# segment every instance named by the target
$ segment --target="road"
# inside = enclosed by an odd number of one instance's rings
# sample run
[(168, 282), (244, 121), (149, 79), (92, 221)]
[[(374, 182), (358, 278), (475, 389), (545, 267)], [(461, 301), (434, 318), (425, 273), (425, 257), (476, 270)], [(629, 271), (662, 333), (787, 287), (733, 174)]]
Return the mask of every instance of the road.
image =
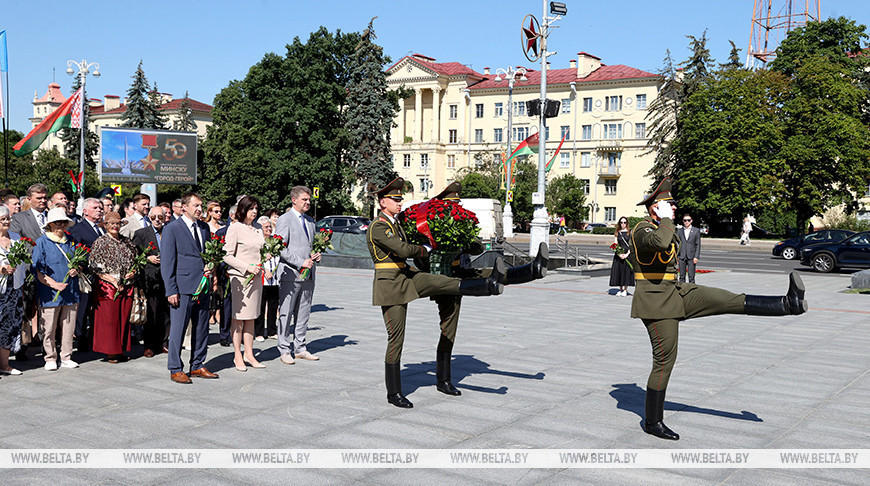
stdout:
[[(792, 271), (804, 272), (833, 277), (844, 277), (849, 278), (855, 270), (841, 270), (826, 274), (822, 274), (800, 264), (799, 260), (786, 260), (772, 256), (768, 250), (752, 250), (741, 248), (737, 250), (722, 248), (713, 248), (704, 250), (702, 245), (701, 258), (698, 265), (698, 269), (745, 271), (760, 273), (786, 274)], [(612, 260), (612, 252), (606, 244), (571, 243), (572, 252), (579, 250), (581, 255), (587, 255), (594, 260)], [(565, 253), (554, 246), (551, 250), (551, 255), (563, 257)], [(528, 243), (515, 242), (515, 246), (523, 249), (528, 248)]]

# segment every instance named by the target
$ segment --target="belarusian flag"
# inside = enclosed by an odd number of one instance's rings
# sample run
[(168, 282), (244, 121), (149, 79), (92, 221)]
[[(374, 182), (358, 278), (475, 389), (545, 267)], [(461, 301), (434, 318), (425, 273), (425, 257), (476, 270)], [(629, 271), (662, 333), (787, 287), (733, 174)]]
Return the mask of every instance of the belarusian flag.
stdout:
[(539, 141), (539, 134), (535, 133), (521, 142), (508, 158), (505, 162), (505, 166), (514, 158), (518, 156), (534, 154), (538, 153)]
[(560, 151), (565, 140), (567, 133), (566, 133), (561, 140), (561, 141), (556, 151), (553, 155), (549, 162), (547, 164), (545, 169), (548, 173), (552, 167), (554, 162)]
[(79, 99), (82, 97), (82, 89), (80, 88), (58, 108), (47, 117), (29, 133), (13, 147), (14, 155), (21, 156), (29, 154), (36, 150), (50, 134), (70, 126), (74, 108), (78, 106), (80, 110), (83, 102)]

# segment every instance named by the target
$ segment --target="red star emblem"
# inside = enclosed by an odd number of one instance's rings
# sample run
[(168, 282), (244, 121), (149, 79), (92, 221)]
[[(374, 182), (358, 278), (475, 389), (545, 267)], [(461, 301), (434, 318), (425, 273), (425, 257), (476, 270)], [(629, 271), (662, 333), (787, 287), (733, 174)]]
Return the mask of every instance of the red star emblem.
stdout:
[(159, 159), (154, 159), (151, 155), (149, 150), (149, 153), (145, 159), (141, 159), (143, 166), (143, 170), (156, 171), (156, 165)]
[(537, 42), (539, 35), (535, 30), (535, 22), (534, 18), (530, 18), (528, 28), (524, 27), (522, 29), (526, 37), (526, 43), (525, 50), (527, 53), (531, 50), (537, 58), (538, 55)]

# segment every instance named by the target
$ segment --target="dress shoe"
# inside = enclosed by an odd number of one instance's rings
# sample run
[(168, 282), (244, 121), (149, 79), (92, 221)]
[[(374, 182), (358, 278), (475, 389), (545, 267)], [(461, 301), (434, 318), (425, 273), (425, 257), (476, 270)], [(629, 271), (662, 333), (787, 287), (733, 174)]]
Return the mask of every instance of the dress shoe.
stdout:
[(189, 384), (193, 382), (185, 373), (181, 372), (176, 372), (171, 375), (171, 380), (174, 382), (184, 384)]
[(22, 374), (23, 373), (19, 370), (14, 368), (10, 368), (6, 370), (0, 370), (0, 375), (9, 376), (17, 376)]
[(244, 362), (250, 367), (259, 369), (266, 368), (266, 365), (263, 364), (259, 362), (254, 363), (254, 362), (244, 358)]
[(71, 369), (78, 368), (79, 364), (76, 362), (72, 360), (61, 360), (60, 368), (67, 368)]
[(290, 353), (286, 353), (281, 355), (280, 359), (282, 363), (289, 365), (295, 364), (295, 361), (293, 357)]
[(306, 350), (306, 351), (297, 352), (295, 356), (296, 359), (302, 359), (306, 360), (317, 361), (321, 359), (318, 356), (314, 355)]
[(143, 356), (147, 358), (151, 358), (154, 357), (154, 352), (150, 349), (145, 349)]
[(230, 345), (229, 341), (226, 339), (221, 339), (220, 342), (220, 346), (225, 347), (229, 347)]
[(195, 377), (209, 379), (215, 379), (219, 378), (219, 375), (209, 371), (204, 367), (196, 370), (192, 370), (190, 373), (190, 377)]

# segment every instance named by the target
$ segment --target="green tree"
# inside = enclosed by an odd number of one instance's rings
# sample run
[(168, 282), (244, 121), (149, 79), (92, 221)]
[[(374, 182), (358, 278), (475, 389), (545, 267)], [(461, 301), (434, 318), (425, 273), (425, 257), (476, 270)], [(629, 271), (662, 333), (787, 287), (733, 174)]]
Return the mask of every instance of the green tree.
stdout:
[(163, 106), (162, 96), (158, 89), (156, 80), (152, 88), (147, 95), (155, 116), (153, 123), (154, 124), (153, 129), (167, 129), (167, 116), (159, 109)]
[(382, 187), (396, 176), (390, 154), (390, 133), (398, 107), (397, 98), (388, 94), (386, 79), (383, 66), (390, 63), (390, 59), (384, 56), (382, 47), (372, 42), (376, 37), (373, 28), (374, 17), (361, 35), (349, 65), (350, 77), (345, 122), (349, 136), (349, 143), (346, 150), (346, 157), (361, 188), (356, 198), (363, 202), (363, 214), (371, 214), (375, 199), (366, 191), (369, 184), (374, 184), (378, 187)]
[(224, 202), (234, 201), (237, 194), (257, 194), (265, 207), (285, 207), (290, 205), (289, 188), (297, 184), (321, 188), (318, 211), (324, 214), (353, 211), (350, 190), (355, 175), (341, 154), (348, 145), (348, 135), (342, 115), (345, 108), (350, 75), (347, 68), (360, 40), (359, 34), (330, 33), (323, 26), (304, 43), (297, 37), (287, 48), (284, 57), (270, 52), (251, 68), (243, 81), (234, 80), (216, 96), (213, 109), (214, 124), (208, 128), (208, 136), (204, 143), (204, 157), (200, 172), (202, 176), (201, 190), (207, 197)]
[(585, 183), (571, 174), (563, 174), (548, 182), (546, 192), (546, 205), (552, 213), (564, 215), (567, 220), (572, 221), (580, 221), (587, 218), (589, 208), (585, 206), (586, 199), (585, 194)]
[(728, 62), (723, 64), (719, 65), (720, 69), (738, 69), (743, 67), (740, 58), (740, 49), (738, 49), (733, 41), (729, 40), (731, 47), (729, 55)]
[(136, 71), (132, 77), (133, 81), (131, 86), (127, 91), (127, 98), (126, 109), (121, 118), (123, 121), (122, 126), (127, 127), (151, 129), (162, 129), (163, 125), (161, 115), (153, 104), (149, 94), (151, 90), (140, 61)]
[(781, 72), (788, 76), (794, 75), (805, 60), (813, 56), (822, 56), (832, 63), (844, 67), (855, 74), (870, 64), (870, 58), (865, 55), (858, 55), (866, 45), (868, 37), (866, 26), (857, 24), (852, 20), (843, 17), (827, 19), (821, 22), (810, 22), (803, 26), (789, 32), (778, 48), (776, 57), (769, 65), (770, 70)]
[[(80, 155), (79, 148), (81, 144), (81, 129), (75, 129), (67, 127), (61, 130), (61, 139), (64, 145), (64, 149), (66, 156), (73, 160), (80, 160)], [(99, 146), (100, 140), (96, 133), (85, 127), (85, 165), (95, 170), (96, 166), (95, 158), (99, 150)], [(81, 81), (80, 77), (76, 76), (71, 89), (71, 93), (75, 93), (81, 86)], [(88, 120), (90, 112), (89, 103), (85, 102), (83, 105), (85, 120)], [(84, 100), (88, 100), (86, 91), (83, 95)]]
[(181, 102), (179, 108), (179, 119), (174, 122), (173, 129), (179, 131), (196, 131), (197, 125), (192, 116), (188, 93), (186, 90), (184, 97)]

